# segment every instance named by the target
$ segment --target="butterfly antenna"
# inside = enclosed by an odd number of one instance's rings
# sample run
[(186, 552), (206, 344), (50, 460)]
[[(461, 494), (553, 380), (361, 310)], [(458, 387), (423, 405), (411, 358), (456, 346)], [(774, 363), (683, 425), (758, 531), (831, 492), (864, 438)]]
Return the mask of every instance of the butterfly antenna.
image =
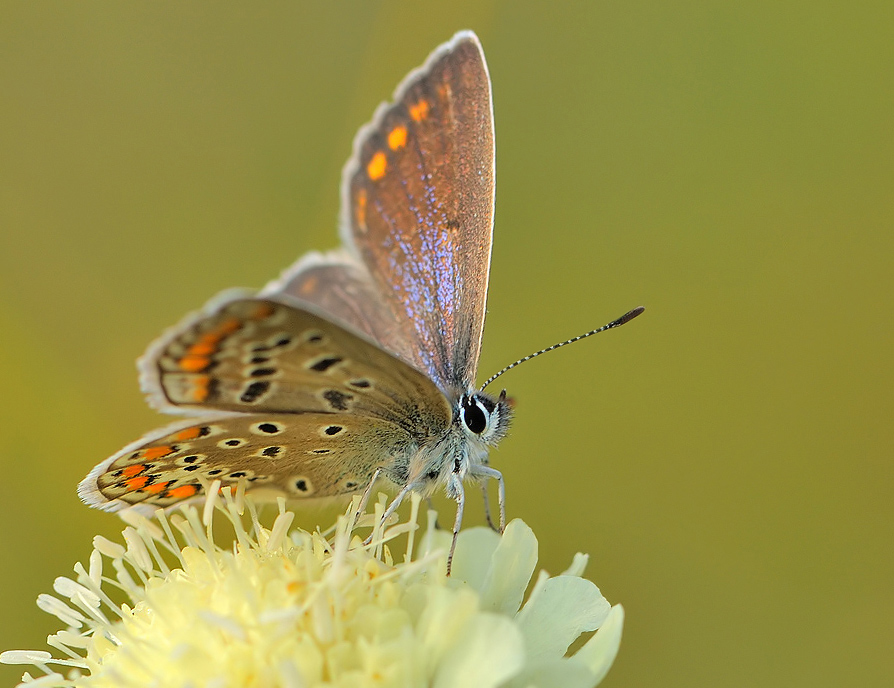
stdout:
[(507, 366), (490, 377), (481, 387), (479, 391), (483, 391), (486, 387), (502, 375), (512, 369), (519, 365), (545, 353), (552, 351), (610, 329), (620, 327), (638, 316), (644, 312), (645, 308), (641, 306), (631, 310), (620, 317), (599, 328), (590, 331), (562, 342), (553, 345), (524, 357)]

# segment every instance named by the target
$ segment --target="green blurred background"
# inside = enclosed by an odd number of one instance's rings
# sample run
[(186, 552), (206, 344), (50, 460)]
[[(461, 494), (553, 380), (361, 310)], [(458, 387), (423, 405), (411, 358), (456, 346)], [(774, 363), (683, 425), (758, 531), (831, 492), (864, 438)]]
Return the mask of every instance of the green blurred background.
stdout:
[[(635, 2), (474, 2), (65, 3), (3, 2), (0, 31), (0, 380), (2, 384), (0, 648), (41, 648), (57, 621), (35, 608), (34, 598), (88, 555), (93, 534), (116, 537), (118, 519), (79, 505), (74, 486), (92, 465), (165, 420), (147, 409), (137, 389), (134, 360), (155, 336), (224, 287), (262, 285), (304, 251), (334, 246), (339, 174), (355, 131), (408, 70), (461, 27), (479, 32), (494, 81), (499, 181), (489, 312), (481, 370), (484, 375), (526, 353), (605, 322), (642, 303), (649, 311), (632, 325), (530, 363), (503, 379), (518, 403), (514, 431), (492, 458), (507, 479), (509, 515), (524, 518), (540, 537), (542, 566), (558, 573), (579, 549), (592, 554), (588, 575), (628, 613), (622, 650), (605, 686), (877, 686), (894, 684), (894, 525), (892, 448), (894, 195), (894, 6), (889, 2)], [(0, 666), (0, 681), (13, 683), (22, 668)]]

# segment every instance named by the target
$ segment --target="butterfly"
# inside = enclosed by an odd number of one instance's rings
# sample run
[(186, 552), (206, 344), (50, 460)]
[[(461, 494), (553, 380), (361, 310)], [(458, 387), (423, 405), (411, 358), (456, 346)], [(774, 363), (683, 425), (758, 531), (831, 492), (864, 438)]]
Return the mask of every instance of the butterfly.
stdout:
[(495, 397), (483, 391), (498, 375), (535, 356), (627, 322), (643, 311), (641, 307), (602, 327), (520, 359), (475, 387), (484, 320), (493, 233), (495, 162), (491, 81), (478, 37), (465, 30), (434, 51), (422, 67), (411, 72), (354, 138), (353, 152), (342, 173), (340, 231), (343, 247), (330, 253), (308, 253), (257, 294), (229, 289), (161, 336), (138, 362), (141, 386), (151, 406), (163, 412), (195, 416), (146, 435), (96, 466), (79, 485), (78, 494), (87, 505), (109, 511), (132, 508), (148, 513), (203, 497), (206, 487), (219, 480), (224, 490), (243, 486), (254, 497), (320, 498), (362, 493), (364, 501), (381, 480), (397, 489), (382, 518), (388, 518), (411, 491), (429, 495), (442, 487), (457, 506), (448, 570), (462, 520), (466, 482), (498, 481), (500, 531), (506, 525), (504, 476), (488, 464), (488, 451), (507, 434), (513, 410), (505, 391)]
[(488, 450), (506, 435), (512, 413), (507, 395), (492, 396), (474, 387), (484, 320), (492, 241), (495, 165), (491, 85), (482, 48), (475, 34), (461, 31), (400, 83), (390, 104), (383, 103), (354, 139), (353, 153), (343, 170), (340, 226), (342, 249), (306, 255), (258, 293), (226, 291), (153, 342), (138, 364), (141, 385), (150, 405), (161, 411), (195, 416), (146, 435), (96, 466), (78, 487), (85, 503), (110, 512), (131, 507), (149, 513), (203, 496), (205, 486), (219, 479), (224, 488), (244, 482), (247, 493), (303, 499), (347, 495), (370, 490), (380, 480), (398, 487), (389, 514), (412, 490), (427, 495), (442, 487), (458, 506), (454, 533), (461, 525), (465, 480), (500, 482), (500, 529), (505, 522), (503, 476), (488, 465)]

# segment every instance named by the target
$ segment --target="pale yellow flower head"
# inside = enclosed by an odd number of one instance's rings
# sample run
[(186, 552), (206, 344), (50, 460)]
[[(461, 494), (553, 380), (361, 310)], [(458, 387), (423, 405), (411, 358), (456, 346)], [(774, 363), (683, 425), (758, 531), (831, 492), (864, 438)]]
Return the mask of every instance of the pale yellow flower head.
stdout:
[[(76, 579), (58, 578), (54, 586), (57, 596), (41, 595), (37, 605), (56, 616), (68, 627), (47, 639), (60, 655), (34, 651), (11, 651), (0, 654), (0, 662), (34, 664), (44, 675), (23, 677), (27, 686), (270, 688), (350, 687), (521, 688), (587, 688), (596, 685), (608, 670), (619, 648), (623, 618), (621, 606), (610, 607), (594, 584), (580, 577), (587, 557), (578, 554), (568, 571), (553, 578), (541, 572), (525, 602), (524, 594), (537, 563), (537, 540), (522, 520), (512, 521), (502, 536), (484, 527), (461, 531), (451, 577), (446, 577), (446, 556), (451, 534), (430, 527), (416, 548), (418, 498), (408, 521), (377, 530), (368, 546), (354, 532), (353, 511), (338, 521), (331, 538), (292, 527), (293, 513), (281, 508), (270, 529), (263, 527), (251, 502), (246, 500), (250, 518), (245, 522), (239, 498), (207, 504), (203, 513), (192, 507), (150, 519), (130, 513), (121, 546), (97, 535), (88, 566), (75, 565)], [(234, 545), (225, 548), (213, 543), (212, 510), (222, 511), (234, 530)], [(601, 629), (572, 656), (565, 656), (569, 645), (583, 632)], [(409, 542), (399, 556), (389, 548), (395, 537), (407, 533)], [(50, 665), (61, 666), (66, 675), (51, 670)], [(115, 604), (123, 591), (129, 601)], [(361, 520), (376, 523), (375, 514)]]

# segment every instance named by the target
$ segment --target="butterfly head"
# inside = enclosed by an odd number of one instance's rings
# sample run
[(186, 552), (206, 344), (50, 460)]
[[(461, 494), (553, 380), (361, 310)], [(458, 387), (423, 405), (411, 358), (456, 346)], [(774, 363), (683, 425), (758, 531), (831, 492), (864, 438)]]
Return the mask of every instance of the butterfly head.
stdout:
[(512, 416), (512, 400), (507, 398), (505, 389), (496, 398), (484, 392), (473, 390), (462, 395), (457, 405), (456, 419), (468, 436), (477, 439), (487, 445), (495, 445), (506, 435)]

